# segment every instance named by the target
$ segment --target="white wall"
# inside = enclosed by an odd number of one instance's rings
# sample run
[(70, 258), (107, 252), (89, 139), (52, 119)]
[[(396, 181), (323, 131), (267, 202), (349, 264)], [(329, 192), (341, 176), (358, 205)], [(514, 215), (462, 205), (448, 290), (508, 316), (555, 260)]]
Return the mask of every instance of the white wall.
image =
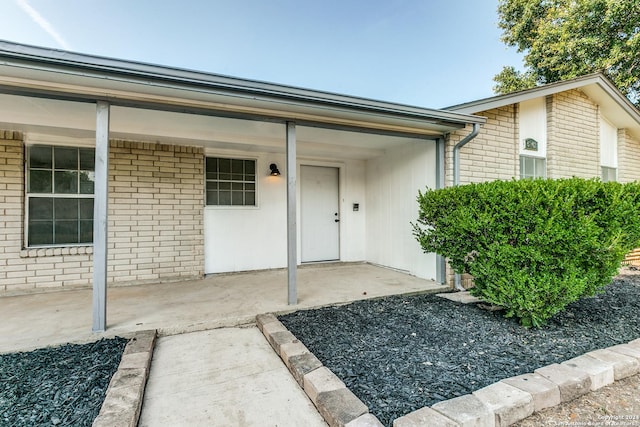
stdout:
[[(521, 102), (519, 105), (519, 139), (520, 155), (536, 157), (546, 157), (547, 139), (547, 132), (546, 101), (544, 97), (541, 97)], [(525, 150), (525, 139), (532, 138), (538, 142), (538, 151)]]
[[(256, 171), (258, 180), (257, 193), (258, 207), (226, 207), (208, 206), (204, 208), (205, 256), (205, 273), (214, 273), (276, 268), (286, 266), (286, 180), (285, 159), (283, 155), (264, 153), (243, 152), (232, 155), (224, 154), (225, 157), (250, 158), (257, 159)], [(269, 163), (276, 163), (282, 174), (279, 178), (268, 176)], [(208, 156), (215, 156), (211, 152)]]
[(366, 172), (366, 225), (367, 241), (366, 261), (406, 271), (421, 278), (436, 279), (436, 254), (424, 254), (412, 233), (411, 223), (416, 221), (418, 215), (417, 190), (423, 190), (427, 187), (435, 188), (436, 170), (436, 153), (435, 142), (414, 140), (404, 145), (389, 149), (385, 155), (367, 161)]
[(610, 123), (605, 119), (601, 117), (600, 124), (600, 165), (612, 168), (617, 168), (618, 166), (617, 128)]
[[(217, 156), (257, 159), (258, 191), (258, 207), (204, 207), (205, 254), (205, 274), (213, 273), (243, 271), (286, 267), (287, 263), (286, 233), (287, 229), (286, 210), (286, 192), (287, 172), (285, 168), (285, 156), (281, 154), (248, 152), (223, 153), (207, 152), (207, 156)], [(344, 160), (338, 161), (308, 158), (298, 159), (298, 178), (300, 165), (330, 166), (340, 168), (340, 261), (363, 261), (365, 257), (365, 162), (361, 160)], [(269, 163), (276, 163), (282, 175), (278, 177), (268, 177)], [(352, 203), (360, 203), (360, 211), (354, 212), (352, 208)], [(300, 259), (300, 231), (298, 227), (298, 259)]]

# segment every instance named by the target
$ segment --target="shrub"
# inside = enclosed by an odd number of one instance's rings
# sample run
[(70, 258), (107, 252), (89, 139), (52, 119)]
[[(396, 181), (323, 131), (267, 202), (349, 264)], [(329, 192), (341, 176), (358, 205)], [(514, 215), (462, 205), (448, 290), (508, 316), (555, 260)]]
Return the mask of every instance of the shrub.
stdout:
[(516, 316), (524, 326), (540, 326), (570, 303), (582, 297), (597, 294), (615, 276), (626, 253), (640, 245), (640, 184), (603, 183), (596, 179), (588, 180), (574, 178), (555, 180), (526, 180), (498, 181), (431, 190), (419, 194), (419, 219), (414, 226), (414, 234), (425, 252), (435, 252), (447, 257), (453, 270), (458, 273), (471, 273), (476, 284), (470, 293), (505, 308), (507, 317)]

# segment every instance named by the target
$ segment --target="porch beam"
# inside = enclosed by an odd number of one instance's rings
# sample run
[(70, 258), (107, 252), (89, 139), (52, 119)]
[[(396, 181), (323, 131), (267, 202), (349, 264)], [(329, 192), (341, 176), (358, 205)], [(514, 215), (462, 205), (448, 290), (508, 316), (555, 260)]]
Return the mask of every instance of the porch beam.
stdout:
[(288, 255), (287, 259), (288, 285), (288, 305), (297, 305), (297, 216), (296, 193), (297, 189), (296, 140), (296, 124), (293, 122), (286, 122), (286, 163), (287, 185), (287, 247)]
[(94, 203), (93, 256), (93, 332), (102, 332), (106, 330), (106, 293), (107, 271), (107, 220), (108, 198), (108, 173), (110, 104), (99, 100), (96, 105), (96, 136), (95, 159)]

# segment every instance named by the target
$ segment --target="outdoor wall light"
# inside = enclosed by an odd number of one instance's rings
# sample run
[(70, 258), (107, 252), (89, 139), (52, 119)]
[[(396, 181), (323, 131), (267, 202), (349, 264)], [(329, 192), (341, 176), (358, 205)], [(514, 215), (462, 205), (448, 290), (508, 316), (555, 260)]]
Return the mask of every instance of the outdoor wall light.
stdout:
[(278, 166), (274, 163), (270, 164), (270, 176), (280, 176), (281, 174), (277, 167)]

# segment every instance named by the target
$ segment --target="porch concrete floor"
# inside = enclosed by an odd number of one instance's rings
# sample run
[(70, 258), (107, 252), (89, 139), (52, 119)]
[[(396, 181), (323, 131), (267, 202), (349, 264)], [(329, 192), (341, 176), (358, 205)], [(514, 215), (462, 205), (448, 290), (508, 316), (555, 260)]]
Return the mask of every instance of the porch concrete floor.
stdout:
[(201, 280), (109, 288), (107, 292), (107, 331), (103, 333), (92, 333), (92, 290), (85, 289), (0, 297), (0, 353), (27, 350), (70, 342), (79, 343), (118, 335), (125, 336), (137, 330), (157, 329), (160, 336), (177, 334), (252, 323), (257, 314), (272, 312), (279, 313), (388, 295), (434, 291), (441, 292), (447, 287), (392, 270), (367, 264), (331, 264), (306, 265), (298, 269), (298, 305), (287, 305), (286, 269), (211, 276)]

